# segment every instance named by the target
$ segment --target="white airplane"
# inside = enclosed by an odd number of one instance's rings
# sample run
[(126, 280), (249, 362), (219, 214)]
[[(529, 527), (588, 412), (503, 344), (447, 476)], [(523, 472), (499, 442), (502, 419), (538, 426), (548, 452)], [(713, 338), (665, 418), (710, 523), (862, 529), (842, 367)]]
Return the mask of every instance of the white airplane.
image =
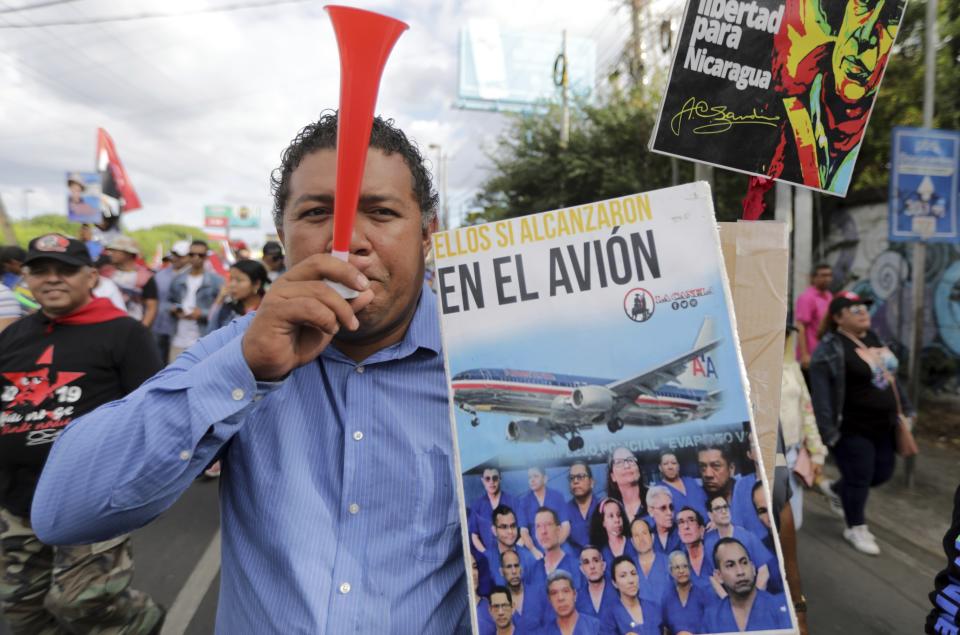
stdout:
[[(605, 423), (611, 434), (627, 426), (656, 426), (708, 418), (721, 406), (722, 391), (711, 388), (718, 376), (709, 353), (722, 341), (714, 336), (712, 318), (706, 317), (692, 348), (630, 378), (615, 380), (542, 372), (505, 369), (477, 369), (461, 372), (452, 378), (455, 404), (472, 416), (472, 426), (479, 425), (478, 412), (503, 413), (537, 418), (511, 420), (505, 433), (508, 440), (522, 442), (554, 441), (557, 436), (566, 439), (571, 452), (580, 449), (585, 445), (580, 432)], [(707, 387), (690, 387), (698, 381)]]

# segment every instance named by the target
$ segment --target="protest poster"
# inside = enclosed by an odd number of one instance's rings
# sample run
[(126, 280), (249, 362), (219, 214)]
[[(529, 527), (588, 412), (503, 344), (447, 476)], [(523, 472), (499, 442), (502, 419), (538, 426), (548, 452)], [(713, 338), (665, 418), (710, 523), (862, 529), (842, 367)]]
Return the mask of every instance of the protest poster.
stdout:
[(67, 197), (67, 205), (68, 219), (72, 222), (95, 224), (99, 223), (101, 219), (100, 207), (101, 191), (101, 181), (99, 173), (91, 173), (72, 171), (66, 173), (66, 179), (68, 192)]
[[(435, 280), (447, 366), (468, 571), (474, 570), (475, 627), (483, 634), (507, 611), (522, 632), (534, 632), (575, 614), (585, 633), (605, 622), (616, 632), (659, 633), (661, 624), (671, 632), (722, 633), (736, 631), (727, 594), (753, 598), (750, 632), (791, 633), (795, 623), (775, 535), (767, 529), (769, 501), (747, 395), (747, 383), (708, 185), (697, 183), (434, 234)], [(746, 579), (734, 580), (724, 565), (742, 557), (749, 561)], [(676, 587), (690, 581), (694, 603), (680, 604)], [(522, 599), (522, 608), (506, 604), (498, 584)], [(725, 529), (706, 532), (710, 522)]]
[(652, 151), (772, 178), (845, 197), (873, 106), (902, 18), (906, 0), (876, 3), (817, 0), (688, 0), (667, 86), (651, 140)]

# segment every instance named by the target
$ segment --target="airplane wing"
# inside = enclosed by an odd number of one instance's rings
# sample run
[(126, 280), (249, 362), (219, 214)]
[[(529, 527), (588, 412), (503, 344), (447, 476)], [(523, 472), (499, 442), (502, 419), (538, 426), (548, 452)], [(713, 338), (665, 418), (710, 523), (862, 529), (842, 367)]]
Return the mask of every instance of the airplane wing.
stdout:
[(713, 323), (712, 318), (706, 317), (704, 321), (692, 348), (687, 352), (666, 361), (635, 376), (608, 384), (607, 388), (616, 393), (619, 398), (631, 403), (641, 395), (652, 395), (657, 388), (670, 381), (674, 380), (683, 373), (688, 363), (695, 358), (716, 348), (721, 340), (714, 335)]

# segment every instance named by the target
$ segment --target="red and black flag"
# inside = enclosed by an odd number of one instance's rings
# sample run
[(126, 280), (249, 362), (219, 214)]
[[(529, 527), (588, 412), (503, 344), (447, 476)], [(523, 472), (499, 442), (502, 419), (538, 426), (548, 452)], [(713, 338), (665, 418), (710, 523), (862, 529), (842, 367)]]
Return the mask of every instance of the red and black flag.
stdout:
[[(116, 201), (116, 213), (126, 212), (136, 210), (142, 207), (140, 200), (118, 156), (113, 140), (104, 129), (98, 127), (97, 150), (97, 168), (101, 175), (103, 195)], [(109, 215), (107, 210), (103, 210), (105, 216)]]

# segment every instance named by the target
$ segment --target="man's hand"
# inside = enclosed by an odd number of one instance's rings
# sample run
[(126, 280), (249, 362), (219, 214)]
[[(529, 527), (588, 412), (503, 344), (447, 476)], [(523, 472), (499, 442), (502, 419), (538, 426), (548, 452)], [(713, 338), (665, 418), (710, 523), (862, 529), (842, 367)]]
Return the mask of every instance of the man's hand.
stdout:
[[(257, 380), (275, 380), (283, 377), (296, 368), (316, 358), (329, 344), (341, 327), (354, 331), (360, 326), (356, 314), (370, 303), (374, 293), (369, 288), (369, 282), (356, 267), (325, 254), (316, 254), (299, 263), (276, 281), (264, 298), (243, 338), (242, 347), (244, 358)], [(348, 303), (323, 280), (336, 281), (361, 292), (359, 296)]]
[(803, 369), (809, 369), (811, 358), (810, 354), (805, 353), (801, 353), (801, 360), (800, 364)]

